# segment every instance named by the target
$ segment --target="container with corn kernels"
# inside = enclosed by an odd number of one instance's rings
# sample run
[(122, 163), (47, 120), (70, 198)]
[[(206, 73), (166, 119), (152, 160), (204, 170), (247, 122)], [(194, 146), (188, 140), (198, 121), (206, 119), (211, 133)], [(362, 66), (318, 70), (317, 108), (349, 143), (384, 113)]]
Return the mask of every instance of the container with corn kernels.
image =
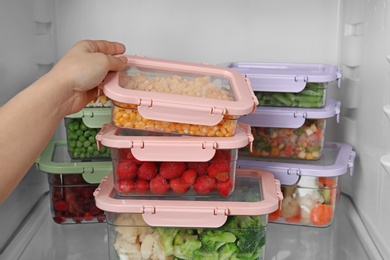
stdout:
[(252, 113), (255, 109), (258, 103), (248, 80), (240, 73), (225, 67), (194, 63), (173, 61), (135, 56), (126, 56), (128, 60), (128, 65), (123, 71), (110, 73), (105, 80), (103, 89), (106, 96), (112, 100), (112, 122), (116, 127), (201, 136), (229, 137), (234, 135), (236, 129), (237, 121), (240, 116)]

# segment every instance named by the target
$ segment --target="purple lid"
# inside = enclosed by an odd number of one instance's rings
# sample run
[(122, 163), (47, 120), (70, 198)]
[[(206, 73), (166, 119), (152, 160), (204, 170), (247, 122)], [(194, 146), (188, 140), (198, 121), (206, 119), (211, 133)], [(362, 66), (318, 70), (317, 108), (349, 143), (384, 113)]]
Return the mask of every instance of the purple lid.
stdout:
[(338, 86), (340, 87), (341, 72), (337, 66), (325, 64), (287, 63), (265, 63), (243, 62), (232, 62), (226, 66), (245, 75), (250, 80), (253, 91), (276, 92), (301, 92), (305, 87), (307, 82), (320, 83), (332, 82), (333, 81), (338, 80)]
[(300, 176), (331, 177), (341, 176), (349, 170), (350, 175), (352, 176), (356, 154), (350, 145), (341, 143), (331, 142), (325, 142), (323, 153), (320, 159), (315, 161), (303, 161), (295, 159), (273, 159), (239, 155), (237, 163), (237, 168), (247, 168), (262, 169), (270, 172), (274, 174), (275, 179), (277, 179), (284, 185), (290, 185), (294, 184), (298, 181)]
[(327, 99), (324, 108), (305, 108), (283, 107), (275, 107), (261, 106), (257, 107), (255, 113), (246, 115), (240, 117), (238, 120), (253, 127), (266, 127), (289, 128), (297, 128), (301, 127), (304, 123), (306, 119), (324, 119), (332, 117), (337, 115), (337, 122), (339, 122), (339, 118), (341, 102), (337, 100), (333, 99)]

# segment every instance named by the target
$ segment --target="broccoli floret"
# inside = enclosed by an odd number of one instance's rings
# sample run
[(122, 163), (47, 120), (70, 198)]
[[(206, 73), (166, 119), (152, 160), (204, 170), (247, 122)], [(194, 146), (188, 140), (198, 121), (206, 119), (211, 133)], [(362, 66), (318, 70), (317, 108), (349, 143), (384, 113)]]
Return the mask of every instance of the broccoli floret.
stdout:
[(235, 256), (238, 250), (238, 248), (236, 244), (234, 243), (226, 243), (225, 245), (221, 246), (218, 252), (219, 252), (219, 260), (228, 260), (232, 259), (233, 256)]
[(217, 252), (218, 249), (222, 246), (227, 243), (232, 243), (236, 241), (236, 237), (233, 233), (218, 229), (214, 230), (210, 229), (207, 229), (200, 234), (200, 239), (205, 249), (211, 252)]
[(181, 228), (168, 227), (170, 228), (162, 227), (157, 227), (155, 230), (161, 235), (163, 243), (164, 251), (166, 256), (169, 256), (173, 254), (173, 242), (176, 236), (180, 229)]
[(201, 248), (202, 244), (199, 239), (197, 235), (192, 235), (192, 232), (188, 232), (183, 230), (180, 230), (176, 236), (174, 240), (173, 251), (173, 255), (178, 258), (181, 259), (192, 259), (193, 257), (194, 251), (200, 248)]
[(219, 255), (217, 251), (213, 252), (210, 252), (204, 249), (205, 248), (201, 248), (199, 249), (194, 251), (193, 260), (217, 260), (219, 259)]

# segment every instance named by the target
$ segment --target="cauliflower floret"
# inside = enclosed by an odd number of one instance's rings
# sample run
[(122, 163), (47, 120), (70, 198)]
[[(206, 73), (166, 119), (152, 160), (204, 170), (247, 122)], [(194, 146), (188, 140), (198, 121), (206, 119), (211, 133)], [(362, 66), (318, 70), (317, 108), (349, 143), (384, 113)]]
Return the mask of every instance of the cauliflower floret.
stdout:
[(164, 260), (168, 259), (165, 255), (161, 237), (156, 231), (155, 233), (149, 234), (146, 235), (142, 244), (141, 245), (141, 254), (143, 258), (141, 259), (160, 260)]
[(301, 212), (301, 218), (303, 222), (308, 222), (310, 218), (310, 212), (314, 205), (324, 203), (324, 199), (321, 194), (317, 191), (314, 191), (313, 189), (313, 191), (300, 198)]
[(120, 259), (122, 260), (126, 260), (141, 259), (141, 248), (139, 243), (130, 243), (119, 234), (118, 234), (114, 247), (116, 250)]
[(145, 236), (145, 235), (149, 234), (153, 232), (153, 229), (147, 225), (140, 214), (120, 214), (116, 220), (115, 222), (116, 226), (115, 229), (118, 233), (122, 235), (124, 239), (128, 241), (129, 243), (133, 243), (142, 242)]

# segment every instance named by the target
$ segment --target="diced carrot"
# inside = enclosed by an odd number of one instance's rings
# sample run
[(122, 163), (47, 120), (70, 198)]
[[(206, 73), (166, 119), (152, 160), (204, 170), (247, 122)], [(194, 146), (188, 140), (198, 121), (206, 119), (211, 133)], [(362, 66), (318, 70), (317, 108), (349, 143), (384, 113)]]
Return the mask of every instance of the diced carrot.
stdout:
[(280, 212), (280, 208), (277, 209), (277, 210), (268, 215), (268, 219), (270, 222), (274, 222), (279, 218)]
[(286, 222), (291, 223), (300, 223), (301, 219), (301, 215), (300, 213), (295, 216), (291, 217), (286, 217), (285, 220)]
[(332, 178), (326, 177), (320, 177), (319, 176), (318, 181), (321, 183), (330, 188), (334, 188), (336, 185), (336, 180)]
[(277, 147), (272, 147), (271, 154), (271, 156), (278, 156), (280, 151)]
[(331, 222), (331, 221), (333, 217), (333, 209), (331, 206), (324, 204), (318, 204), (311, 209), (310, 215), (310, 219), (313, 224), (317, 226), (323, 226)]
[(288, 156), (292, 154), (293, 150), (291, 146), (286, 146), (284, 149), (284, 150), (286, 154), (287, 156), (288, 154)]

